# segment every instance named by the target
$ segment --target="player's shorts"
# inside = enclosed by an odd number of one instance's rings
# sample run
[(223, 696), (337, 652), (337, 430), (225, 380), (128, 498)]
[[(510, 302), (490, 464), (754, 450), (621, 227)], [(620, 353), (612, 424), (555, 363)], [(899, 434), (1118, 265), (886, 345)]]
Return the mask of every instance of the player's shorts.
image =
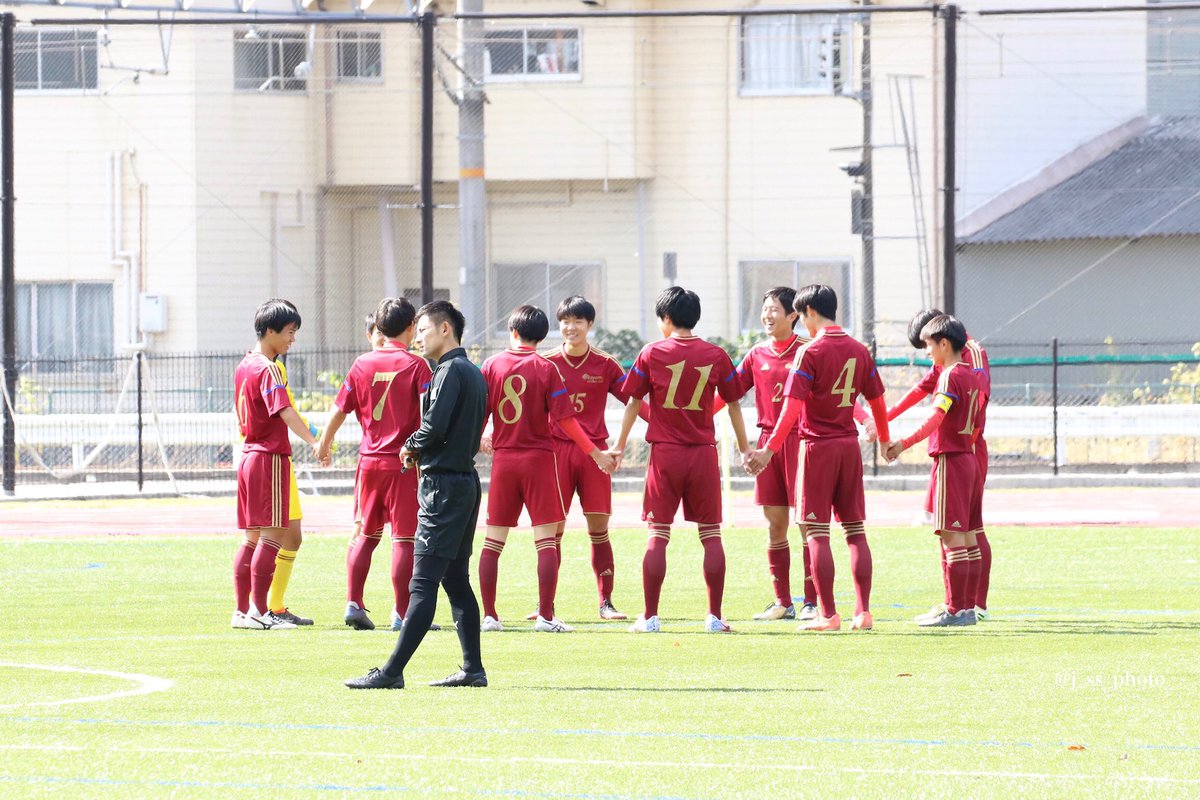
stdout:
[(985, 440), (981, 436), (975, 444), (976, 468), (976, 490), (971, 507), (970, 518), (971, 532), (982, 531), (984, 527), (983, 514), (983, 497), (988, 468), (988, 453)]
[(796, 522), (800, 524), (811, 523), (830, 524), (832, 513), (836, 513), (838, 521), (843, 523), (864, 521), (866, 516), (861, 450), (857, 438), (852, 436), (822, 439), (802, 439), (800, 443), (797, 474), (797, 504)]
[(643, 500), (643, 520), (651, 523), (671, 525), (681, 502), (685, 520), (703, 525), (720, 524), (722, 520), (722, 505), (721, 482), (716, 445), (682, 445), (663, 443), (652, 443)]
[(972, 504), (978, 489), (976, 456), (971, 452), (942, 454), (934, 457), (931, 472), (931, 485), (933, 489), (933, 522), (935, 532), (967, 533), (972, 530), (971, 523)]
[(292, 469), (291, 459), (285, 455), (251, 451), (243, 454), (238, 466), (237, 521), (239, 529), (285, 528), (289, 520), (289, 485)]
[(293, 464), (291, 464), (291, 474), (289, 492), (289, 521), (302, 521), (302, 511), (300, 503), (300, 498), (297, 475)]
[[(756, 476), (755, 485), (755, 503), (760, 506), (778, 506), (795, 507), (795, 499), (798, 453), (800, 440), (798, 434), (793, 433), (786, 438), (780, 451), (773, 456), (765, 469)], [(763, 448), (772, 433), (763, 430), (758, 441), (758, 448)]]
[(546, 450), (518, 450), (505, 448), (494, 452), (488, 496), (487, 525), (511, 528), (517, 526), (522, 508), (527, 509), (532, 526), (556, 524), (565, 520), (564, 504), (559, 489), (554, 452)]
[(361, 456), (360, 460), (356, 463), (356, 467), (354, 481), (352, 517), (355, 524), (361, 523), (360, 502), (359, 497), (360, 491), (361, 469)]
[[(559, 489), (565, 511), (569, 511), (573, 496), (578, 493), (583, 513), (611, 515), (611, 501), (612, 491), (611, 476), (600, 469), (588, 454), (583, 453), (575, 442), (555, 439), (554, 448)], [(603, 451), (607, 446), (607, 442), (597, 441), (592, 443)]]
[(359, 459), (357, 503), (362, 524), (361, 531), (365, 536), (381, 533), (385, 524), (390, 525), (392, 538), (408, 538), (414, 535), (417, 524), (417, 469), (402, 470), (402, 464), (398, 458), (363, 456)]
[(414, 556), (432, 555), (453, 560), (466, 559), (472, 555), (474, 536), (481, 500), (481, 486), (477, 472), (453, 473), (425, 472), (421, 474), (418, 487), (418, 521), (415, 537)]

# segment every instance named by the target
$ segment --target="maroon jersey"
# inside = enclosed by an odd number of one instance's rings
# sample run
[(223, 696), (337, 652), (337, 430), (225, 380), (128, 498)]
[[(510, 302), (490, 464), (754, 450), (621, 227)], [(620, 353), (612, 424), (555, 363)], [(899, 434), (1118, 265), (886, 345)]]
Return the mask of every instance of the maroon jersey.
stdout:
[[(605, 411), (608, 394), (612, 395), (623, 402), (627, 399), (622, 390), (624, 371), (619, 362), (609, 354), (592, 347), (582, 357), (574, 357), (567, 354), (563, 346), (546, 356), (559, 370), (567, 389), (569, 399), (576, 412), (578, 421), (586, 436), (594, 442), (607, 440), (608, 432), (605, 420)], [(555, 439), (570, 441), (569, 437), (557, 423), (552, 423), (552, 429)]]
[(784, 396), (803, 401), (799, 423), (800, 436), (805, 439), (815, 439), (857, 436), (853, 413), (856, 401), (860, 394), (869, 400), (883, 395), (884, 388), (870, 351), (838, 326), (827, 326), (810, 342), (799, 349), (784, 389)]
[[(969, 338), (961, 356), (982, 380), (984, 396), (990, 399), (990, 365), (985, 349), (975, 339)], [(934, 364), (918, 384), (917, 388), (928, 394), (933, 394), (937, 389), (938, 380), (942, 369)], [(985, 425), (985, 415), (981, 409), (975, 421), (975, 427), (982, 432)]]
[[(810, 340), (794, 334), (790, 339), (777, 343), (771, 340), (757, 344), (748, 352), (737, 369), (737, 379), (745, 393), (754, 388), (759, 428), (768, 433), (772, 431), (781, 413), (785, 387), (792, 362), (799, 347)], [(777, 349), (781, 344), (783, 349)]]
[(240, 432), (244, 440), (243, 452), (261, 452), (291, 456), (291, 450), (287, 425), (278, 415), (281, 410), (291, 406), (286, 383), (280, 372), (278, 365), (261, 353), (249, 352), (235, 370), (235, 408)]
[(560, 419), (577, 415), (562, 377), (555, 364), (532, 349), (507, 349), (487, 359), (481, 369), (487, 384), (487, 403), (493, 426), (492, 440), (494, 449), (514, 448), (552, 451), (551, 419)]
[(976, 420), (985, 407), (987, 400), (984, 381), (967, 362), (960, 361), (943, 370), (939, 376), (934, 399), (934, 406), (946, 412), (940, 424), (929, 436), (928, 452), (932, 456), (953, 453), (972, 453)]
[(401, 343), (390, 341), (383, 347), (359, 356), (352, 366), (335, 400), (336, 407), (345, 414), (355, 413), (363, 432), (359, 450), (361, 455), (399, 455), (402, 445), (420, 425), (420, 394), (427, 390), (432, 377), (432, 371), (424, 359), (412, 353)]
[(710, 445), (715, 443), (715, 430), (712, 414), (714, 393), (719, 393), (726, 403), (737, 402), (746, 392), (737, 380), (732, 361), (724, 350), (695, 336), (673, 336), (647, 345), (640, 352), (621, 388), (628, 397), (642, 398), (649, 392), (651, 408), (646, 441), (686, 445)]

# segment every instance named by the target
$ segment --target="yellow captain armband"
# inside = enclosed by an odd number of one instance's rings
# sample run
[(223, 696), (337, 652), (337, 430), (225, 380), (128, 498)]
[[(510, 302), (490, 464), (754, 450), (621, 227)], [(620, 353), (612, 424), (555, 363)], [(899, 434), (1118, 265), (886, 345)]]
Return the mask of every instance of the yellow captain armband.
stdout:
[(952, 397), (945, 393), (939, 393), (934, 398), (933, 406), (947, 413), (948, 413), (954, 401)]

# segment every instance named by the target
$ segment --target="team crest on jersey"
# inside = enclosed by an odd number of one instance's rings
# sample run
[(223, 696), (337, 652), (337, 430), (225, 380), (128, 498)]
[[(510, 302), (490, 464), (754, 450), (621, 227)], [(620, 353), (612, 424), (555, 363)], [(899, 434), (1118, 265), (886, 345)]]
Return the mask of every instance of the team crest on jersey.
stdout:
[(584, 373), (581, 379), (586, 383), (592, 383), (596, 384), (603, 383), (605, 379), (603, 376)]

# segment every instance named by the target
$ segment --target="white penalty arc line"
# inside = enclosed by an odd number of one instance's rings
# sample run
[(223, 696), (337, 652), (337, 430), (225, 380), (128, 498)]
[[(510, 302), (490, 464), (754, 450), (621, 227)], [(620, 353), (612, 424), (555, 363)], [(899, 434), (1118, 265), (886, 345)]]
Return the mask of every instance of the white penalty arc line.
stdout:
[(30, 669), (52, 672), (84, 674), (108, 677), (138, 683), (136, 687), (124, 690), (98, 695), (57, 700), (28, 702), (0, 705), (0, 710), (4, 710), (29, 707), (50, 707), (103, 701), (149, 694), (167, 690), (175, 684), (173, 680), (138, 674), (55, 665), (44, 665), (0, 662), (0, 668)]
[[(834, 767), (823, 765), (789, 764), (748, 764), (744, 763), (605, 760), (522, 756), (502, 757), (409, 754), (403, 756), (411, 761), (546, 765), (565, 766), (596, 766), (685, 769), (697, 768), (727, 770), (747, 769), (792, 772), (835, 772), (848, 774), (935, 777), (964, 777), (1058, 781), (1089, 781), (1152, 784), (1193, 785), (1200, 784), (1200, 779), (1180, 778), (1168, 776), (1106, 775), (1079, 773), (1045, 773), (991, 770), (953, 770), (886, 768)], [(357, 759), (370, 758), (394, 761), (395, 755), (362, 752), (310, 751), (273, 750), (256, 751), (256, 755), (286, 758), (313, 757), (340, 759)], [(89, 752), (129, 753), (131, 748), (115, 747), (93, 747), (61, 744), (47, 745), (0, 745), (0, 751)], [(244, 749), (209, 748), (170, 748), (138, 747), (136, 752), (169, 755), (245, 755)]]

